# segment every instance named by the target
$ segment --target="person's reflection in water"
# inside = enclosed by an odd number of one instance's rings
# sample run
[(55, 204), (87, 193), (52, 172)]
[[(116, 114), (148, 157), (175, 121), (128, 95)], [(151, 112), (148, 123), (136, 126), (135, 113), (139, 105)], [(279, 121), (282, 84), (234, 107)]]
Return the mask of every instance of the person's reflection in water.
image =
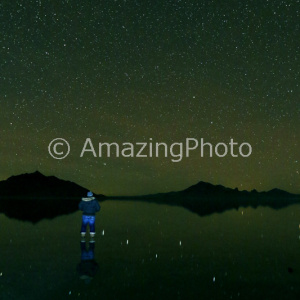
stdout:
[(85, 284), (89, 284), (97, 272), (98, 268), (98, 264), (95, 260), (95, 256), (94, 252), (95, 248), (95, 242), (94, 240), (90, 240), (88, 248), (86, 246), (86, 242), (87, 241), (83, 240), (80, 242), (81, 256), (81, 261), (77, 266), (77, 270), (79, 273), (80, 279), (84, 280)]

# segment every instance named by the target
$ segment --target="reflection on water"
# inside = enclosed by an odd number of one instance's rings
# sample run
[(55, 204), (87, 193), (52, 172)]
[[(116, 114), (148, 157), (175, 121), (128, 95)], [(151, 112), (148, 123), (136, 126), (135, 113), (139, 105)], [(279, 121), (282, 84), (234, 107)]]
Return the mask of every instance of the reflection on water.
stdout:
[(44, 220), (34, 225), (27, 222), (17, 221), (0, 215), (1, 228), (0, 249), (0, 299), (69, 299), (73, 298), (132, 299), (251, 299), (255, 298), (262, 299), (299, 299), (300, 261), (300, 205), (295, 205), (279, 210), (267, 208), (242, 208), (204, 217), (200, 217), (182, 208), (148, 203), (124, 201), (107, 201), (102, 204), (102, 210), (97, 216), (97, 232), (94, 243), (87, 236), (86, 241), (81, 241), (79, 230), (81, 219), (81, 212), (48, 220)]
[(95, 259), (95, 240), (91, 239), (88, 244), (88, 247), (84, 238), (83, 237), (80, 243), (81, 255), (81, 262), (78, 264), (77, 269), (81, 279), (87, 284), (89, 284), (94, 277), (97, 272), (98, 268), (98, 265)]

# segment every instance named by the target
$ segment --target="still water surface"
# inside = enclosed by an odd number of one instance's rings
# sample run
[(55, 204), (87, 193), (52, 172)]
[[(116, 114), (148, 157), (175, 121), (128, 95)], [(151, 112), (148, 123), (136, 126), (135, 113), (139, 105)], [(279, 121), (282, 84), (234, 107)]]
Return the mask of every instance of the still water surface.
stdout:
[(59, 217), (52, 220), (43, 220), (36, 224), (10, 219), (0, 214), (0, 299), (167, 299), (275, 299), (300, 299), (300, 205), (295, 205), (279, 210), (260, 207), (256, 209), (242, 208), (204, 217), (199, 216), (179, 207), (129, 201), (106, 201), (101, 204), (102, 208), (96, 219), (96, 233), (95, 243), (89, 243), (89, 236), (84, 243), (80, 239), (81, 212)]

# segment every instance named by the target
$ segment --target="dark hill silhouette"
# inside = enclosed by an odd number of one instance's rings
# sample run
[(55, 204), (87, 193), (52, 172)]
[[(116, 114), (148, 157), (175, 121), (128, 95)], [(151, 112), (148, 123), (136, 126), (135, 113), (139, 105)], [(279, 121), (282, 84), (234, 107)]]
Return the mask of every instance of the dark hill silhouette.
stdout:
[[(72, 182), (63, 180), (53, 176), (46, 176), (37, 171), (35, 172), (12, 176), (6, 180), (0, 182), (0, 211), (9, 217), (17, 218), (17, 219), (29, 221), (35, 223), (45, 218), (53, 218), (59, 215), (72, 213), (78, 210), (78, 204), (82, 197), (86, 195), (89, 190)], [(103, 198), (103, 195), (95, 195), (99, 200)]]
[[(53, 176), (45, 176), (38, 171), (33, 173), (13, 176), (4, 181), (0, 181), (0, 212), (5, 213), (7, 216), (35, 223), (45, 218), (53, 218), (59, 215), (71, 213), (77, 211), (79, 202), (82, 196), (85, 196), (88, 190), (72, 182), (63, 180)], [(295, 195), (279, 189), (273, 189), (267, 192), (259, 192), (252, 190), (251, 192), (228, 188), (221, 185), (215, 185), (201, 181), (184, 190), (176, 192), (163, 193), (138, 196), (113, 196), (95, 195), (99, 201), (112, 199), (154, 202), (154, 203), (181, 206), (201, 216), (208, 215), (214, 213), (220, 213), (230, 209), (236, 209), (250, 206), (254, 208), (261, 206), (268, 206), (275, 209), (279, 209), (294, 204), (300, 203), (300, 195)]]
[(256, 208), (259, 206), (268, 206), (274, 209), (279, 209), (294, 204), (300, 204), (300, 195), (288, 193), (288, 192), (278, 189), (273, 189), (267, 192), (257, 192), (255, 189), (250, 192), (245, 190), (240, 192), (237, 188), (233, 189), (225, 187), (221, 185), (215, 185), (201, 181), (196, 184), (182, 191), (165, 193), (153, 194), (143, 196), (127, 197), (106, 197), (110, 199), (144, 200), (160, 204), (164, 204), (180, 206), (184, 207), (189, 210), (196, 213), (201, 216), (209, 215), (215, 213), (220, 213), (230, 209), (237, 209), (240, 207), (251, 207)]
[(15, 176), (12, 176), (6, 180), (0, 182), (0, 198), (20, 198), (24, 199), (29, 198), (35, 199), (40, 197), (45, 198), (69, 199), (73, 198), (77, 198), (81, 195), (85, 195), (88, 190), (72, 182), (63, 180), (58, 178), (54, 176), (46, 176), (37, 171), (33, 173), (28, 173)]

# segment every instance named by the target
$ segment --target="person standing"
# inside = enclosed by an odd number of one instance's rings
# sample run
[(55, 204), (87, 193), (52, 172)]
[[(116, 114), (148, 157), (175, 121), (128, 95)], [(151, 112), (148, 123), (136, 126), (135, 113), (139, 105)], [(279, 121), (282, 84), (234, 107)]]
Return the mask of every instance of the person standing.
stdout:
[(95, 235), (95, 224), (96, 212), (100, 211), (100, 206), (98, 202), (91, 191), (87, 192), (87, 197), (82, 197), (82, 198), (79, 204), (79, 210), (83, 211), (82, 217), (81, 236), (85, 237), (86, 233), (87, 225), (89, 225), (90, 232), (90, 236), (93, 238)]

